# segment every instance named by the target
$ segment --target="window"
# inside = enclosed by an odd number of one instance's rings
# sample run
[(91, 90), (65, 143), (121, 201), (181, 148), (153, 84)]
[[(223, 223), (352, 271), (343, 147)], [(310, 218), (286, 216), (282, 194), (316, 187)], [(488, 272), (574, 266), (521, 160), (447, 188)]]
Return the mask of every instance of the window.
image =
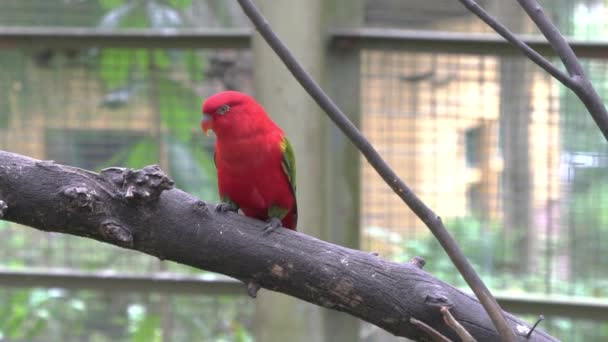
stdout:
[(465, 147), (466, 149), (465, 153), (466, 161), (468, 167), (478, 167), (480, 162), (481, 156), (482, 130), (480, 126), (465, 130)]

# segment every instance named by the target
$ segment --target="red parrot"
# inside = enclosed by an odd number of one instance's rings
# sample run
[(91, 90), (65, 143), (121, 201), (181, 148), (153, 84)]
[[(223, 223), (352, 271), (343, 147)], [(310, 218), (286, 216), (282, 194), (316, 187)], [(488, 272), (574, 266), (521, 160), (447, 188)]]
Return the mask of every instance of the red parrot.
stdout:
[(234, 91), (225, 91), (213, 95), (204, 102), (202, 109), (203, 114), (201, 122), (202, 131), (206, 134), (209, 129), (213, 130), (217, 138), (214, 157), (217, 170), (219, 193), (222, 203), (215, 208), (218, 212), (236, 211), (240, 208), (245, 215), (267, 221), (266, 234), (281, 226), (295, 230), (297, 223), (296, 180), (295, 158), (293, 149), (282, 129), (273, 122), (262, 106), (249, 95)]

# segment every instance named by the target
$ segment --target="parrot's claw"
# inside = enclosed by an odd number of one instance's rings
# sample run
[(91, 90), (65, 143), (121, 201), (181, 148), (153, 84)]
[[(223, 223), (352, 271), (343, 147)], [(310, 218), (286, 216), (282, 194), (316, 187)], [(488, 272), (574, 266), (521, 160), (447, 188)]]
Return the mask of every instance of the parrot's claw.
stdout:
[(270, 234), (278, 228), (282, 226), (282, 224), (281, 220), (275, 217), (271, 217), (267, 222), (267, 225), (265, 226), (263, 235), (266, 236)]
[(238, 210), (238, 208), (234, 203), (226, 202), (218, 204), (215, 208), (215, 211), (219, 213), (225, 213), (230, 211), (233, 212), (237, 212)]

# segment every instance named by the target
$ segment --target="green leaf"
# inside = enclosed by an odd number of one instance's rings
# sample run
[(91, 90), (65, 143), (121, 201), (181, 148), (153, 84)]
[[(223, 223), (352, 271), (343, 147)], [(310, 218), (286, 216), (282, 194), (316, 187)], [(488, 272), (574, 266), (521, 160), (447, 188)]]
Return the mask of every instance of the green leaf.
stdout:
[(135, 329), (131, 336), (131, 341), (136, 342), (153, 342), (161, 340), (161, 335), (160, 318), (156, 315), (146, 314), (143, 320), (137, 322)]
[[(100, 63), (100, 76), (107, 88), (115, 88), (124, 85), (128, 81), (133, 59), (133, 50), (109, 48), (101, 50)], [(135, 50), (136, 52), (141, 50)]]
[(154, 55), (155, 67), (157, 68), (166, 69), (170, 67), (172, 63), (170, 58), (166, 50), (157, 50), (159, 49), (153, 51)]
[(170, 166), (170, 174), (175, 181), (177, 186), (199, 197), (209, 200), (218, 200), (216, 174), (212, 156), (204, 152), (203, 146), (193, 146), (185, 144), (175, 138), (167, 137), (166, 142), (168, 146)]
[(109, 11), (102, 17), (97, 25), (97, 27), (105, 29), (113, 29), (121, 26), (122, 22), (128, 17), (136, 6), (131, 1), (120, 6), (113, 8)]
[(24, 338), (27, 340), (31, 340), (40, 335), (44, 328), (46, 328), (47, 324), (47, 320), (39, 317), (35, 321), (31, 327), (24, 333)]
[(204, 81), (206, 77), (203, 71), (206, 70), (207, 66), (208, 57), (206, 52), (204, 52), (193, 50), (189, 50), (185, 52), (184, 57), (185, 62), (189, 75), (193, 81), (197, 82)]
[(184, 9), (192, 5), (192, 0), (167, 0), (167, 3), (174, 8), (180, 9)]
[(106, 10), (109, 10), (119, 6), (120, 5), (126, 2), (125, 1), (125, 0), (98, 0), (102, 8)]
[(168, 6), (155, 2), (146, 2), (147, 18), (150, 26), (154, 28), (174, 27), (178, 27), (183, 26), (183, 20), (181, 14), (176, 10), (170, 6)]
[(241, 324), (237, 321), (233, 321), (232, 323), (234, 335), (234, 340), (237, 342), (252, 342), (255, 340), (254, 339), (251, 333)]
[(146, 12), (146, 11), (141, 10), (139, 11), (135, 11), (122, 23), (121, 27), (128, 28), (146, 28), (150, 27), (150, 21)]
[(149, 137), (146, 137), (133, 144), (118, 151), (109, 159), (99, 165), (94, 169), (98, 170), (109, 166), (122, 165), (132, 168), (139, 168), (153, 164), (158, 164), (159, 154), (159, 147), (157, 142), (153, 139)]
[(194, 129), (201, 134), (199, 129), (200, 111), (201, 101), (195, 93), (181, 84), (175, 81), (163, 79), (158, 82), (158, 86), (157, 93), (162, 94), (158, 99), (159, 108), (163, 125), (169, 129), (172, 136), (183, 142), (187, 142), (191, 140)]
[(28, 302), (29, 300), (29, 292), (23, 291), (24, 292), (19, 292), (11, 303), (12, 312), (7, 320), (2, 330), (4, 331), (5, 335), (9, 337), (9, 339), (18, 339), (23, 336), (22, 331), (22, 326), (25, 320), (29, 314), (30, 310)]
[(133, 146), (132, 150), (129, 153), (125, 161), (125, 165), (132, 168), (141, 168), (145, 166), (153, 164), (157, 164), (159, 159), (159, 148), (158, 143), (154, 139), (148, 138), (144, 138), (142, 141)]

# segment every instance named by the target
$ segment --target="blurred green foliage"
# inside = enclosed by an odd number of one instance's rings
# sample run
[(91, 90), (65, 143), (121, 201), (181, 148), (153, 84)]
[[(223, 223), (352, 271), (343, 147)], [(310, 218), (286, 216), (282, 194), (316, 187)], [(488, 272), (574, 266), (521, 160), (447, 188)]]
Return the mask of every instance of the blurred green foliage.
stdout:
[[(521, 262), (512, 245), (521, 238), (516, 235), (510, 235), (497, 224), (487, 223), (474, 217), (446, 219), (445, 225), (458, 243), (473, 266), (482, 276), (487, 286), (495, 290), (506, 291), (517, 293), (553, 293), (591, 297), (608, 297), (608, 279), (600, 274), (604, 271), (598, 270), (598, 265), (608, 265), (608, 256), (603, 252), (604, 246), (596, 242), (602, 233), (608, 234), (608, 229), (599, 220), (606, 220), (606, 215), (596, 213), (593, 208), (598, 208), (598, 197), (595, 192), (602, 192), (602, 204), (608, 211), (608, 183), (603, 183), (593, 189), (593, 193), (581, 193), (576, 195), (571, 205), (578, 208), (573, 210), (573, 220), (582, 228), (573, 230), (576, 236), (559, 235), (554, 243), (557, 248), (567, 248), (569, 260), (572, 264), (572, 275), (559, 277), (547, 273), (543, 267), (553, 261), (553, 255), (546, 253), (537, 253), (534, 260), (539, 270), (522, 274), (514, 272), (517, 262)], [(424, 238), (405, 241), (405, 253), (397, 259), (404, 262), (415, 256), (422, 256), (427, 262), (424, 269), (438, 278), (455, 286), (464, 288), (468, 287), (461, 275), (454, 271), (454, 265), (433, 236), (428, 235)], [(594, 200), (594, 206), (588, 206), (586, 200)], [(601, 227), (596, 230), (583, 227)], [(554, 266), (548, 265), (552, 271)]]
[[(509, 282), (514, 279), (509, 269), (517, 260), (515, 256), (508, 253), (509, 241), (516, 240), (516, 236), (507, 237), (504, 232), (498, 224), (487, 223), (474, 217), (445, 219), (445, 224), (451, 234), (459, 244), (474, 267), (479, 273), (484, 275), (484, 280), (488, 286), (493, 288), (500, 287), (498, 283), (505, 283), (515, 286), (519, 286), (519, 282)], [(405, 248), (406, 254), (399, 259), (404, 262), (414, 256), (422, 256), (427, 262), (424, 269), (440, 279), (458, 287), (466, 287), (467, 285), (458, 272), (454, 272), (454, 267), (451, 261), (438, 242), (431, 234), (421, 239), (407, 240)]]
[(141, 294), (114, 292), (72, 291), (56, 289), (0, 289), (0, 337), (0, 341), (22, 342), (65, 341), (117, 341), (136, 342), (171, 341), (222, 341), (249, 342), (254, 340), (249, 331), (251, 313), (254, 307), (249, 299), (244, 297), (187, 296), (183, 295), (166, 296), (154, 294)]
[[(70, 83), (62, 78), (77, 67), (87, 74), (78, 74), (76, 82), (94, 82), (82, 84), (101, 84), (102, 100), (99, 104), (72, 97), (67, 89), (57, 95), (72, 102), (71, 107), (79, 105), (82, 115), (76, 128), (63, 129), (60, 125), (45, 128), (46, 150), (66, 160), (57, 161), (97, 170), (111, 166), (141, 167), (152, 164), (160, 164), (176, 182), (177, 187), (210, 201), (217, 201), (217, 183), (210, 138), (205, 140), (199, 126), (201, 99), (196, 90), (206, 82), (207, 52), (199, 50), (161, 50), (104, 48), (79, 51), (74, 60), (67, 60), (61, 51), (36, 51), (31, 59), (19, 51), (0, 52), (0, 64), (12, 66), (2, 71), (3, 80), (0, 85), (6, 86), (0, 93), (0, 127), (7, 127), (19, 112), (34, 116), (41, 111), (33, 106), (46, 107), (46, 102), (36, 90), (43, 85), (33, 75), (50, 75), (49, 80)], [(33, 289), (0, 289), (0, 341), (223, 341), (249, 342), (253, 340), (250, 332), (253, 302), (244, 297), (210, 296), (116, 293), (37, 288)], [(153, 273), (160, 271), (201, 274), (200, 270), (167, 262), (161, 263), (150, 257), (85, 239), (37, 232), (0, 220), (1, 267), (16, 269), (31, 267), (67, 267), (93, 271), (111, 268), (116, 272)], [(103, 29), (157, 27), (179, 27), (184, 23), (180, 11), (191, 5), (191, 0), (144, 1), (97, 0), (87, 2), (87, 18), (98, 18), (97, 26)], [(128, 128), (135, 123), (128, 116), (143, 108), (156, 118), (144, 133)], [(124, 130), (112, 128), (101, 130), (87, 125), (101, 109), (106, 117), (125, 123)], [(63, 115), (60, 108), (48, 107), (43, 111), (52, 120)], [(33, 1), (29, 6), (66, 6), (62, 1), (50, 0), (44, 3)], [(220, 10), (224, 3), (215, 0), (213, 9)], [(26, 21), (31, 19), (29, 13), (18, 19)], [(7, 16), (0, 12), (0, 22)], [(28, 7), (22, 2), (13, 6)], [(66, 24), (79, 22), (66, 20)], [(110, 148), (98, 148), (105, 144)]]

